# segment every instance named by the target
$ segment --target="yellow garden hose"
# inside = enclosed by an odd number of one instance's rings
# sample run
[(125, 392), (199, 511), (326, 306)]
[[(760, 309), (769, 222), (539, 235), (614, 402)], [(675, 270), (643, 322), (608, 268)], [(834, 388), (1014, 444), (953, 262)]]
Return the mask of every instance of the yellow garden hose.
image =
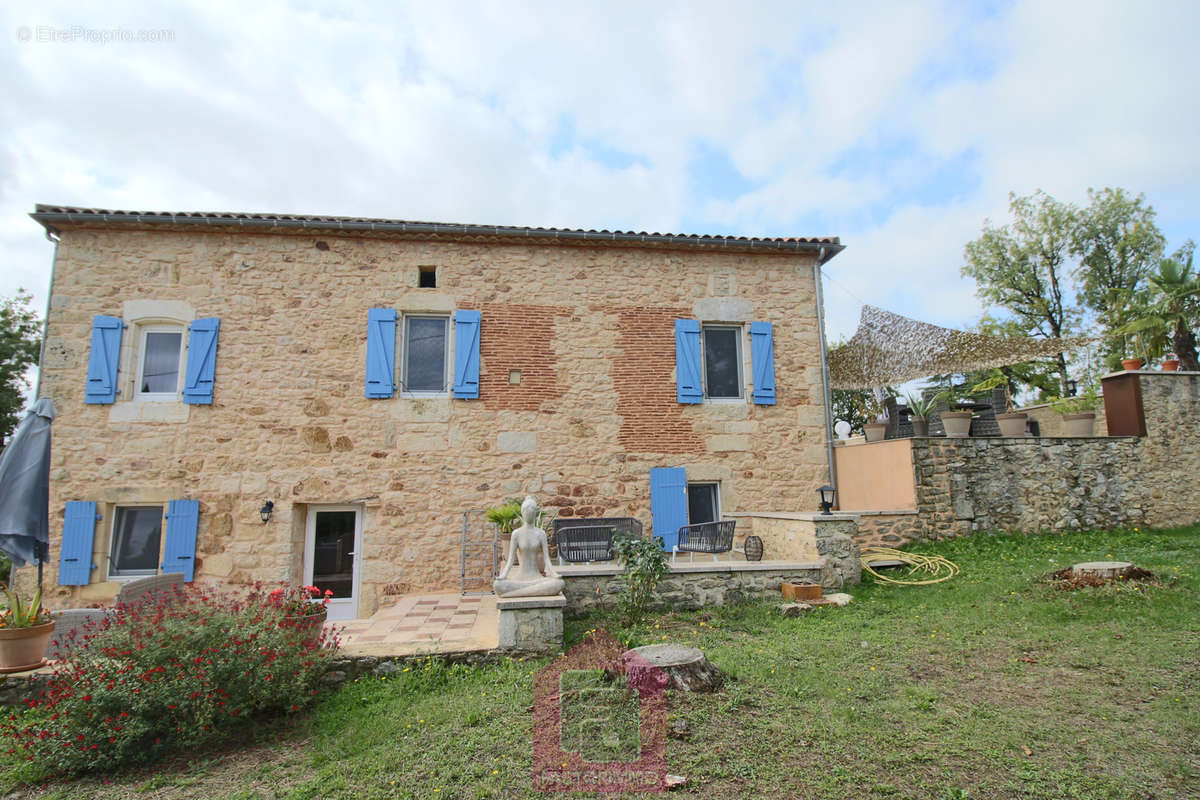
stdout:
[[(862, 550), (860, 559), (863, 570), (869, 573), (879, 581), (903, 585), (925, 585), (943, 582), (955, 576), (960, 570), (957, 564), (941, 556), (930, 556), (882, 547), (869, 547)], [(898, 561), (910, 567), (903, 577), (898, 579), (883, 575), (871, 567), (871, 563), (879, 561)], [(917, 579), (924, 575), (930, 576), (923, 579)]]

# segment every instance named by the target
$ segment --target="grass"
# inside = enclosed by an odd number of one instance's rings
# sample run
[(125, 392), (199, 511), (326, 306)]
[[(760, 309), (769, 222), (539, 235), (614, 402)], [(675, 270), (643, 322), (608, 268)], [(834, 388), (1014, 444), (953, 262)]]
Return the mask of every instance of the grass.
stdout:
[[(963, 573), (948, 583), (914, 588), (868, 583), (856, 588), (852, 605), (784, 620), (770, 602), (653, 617), (637, 628), (622, 628), (613, 617), (596, 616), (568, 623), (568, 644), (577, 643), (589, 628), (601, 628), (634, 645), (662, 641), (693, 643), (733, 678), (719, 695), (670, 694), (669, 714), (687, 723), (689, 738), (667, 740), (668, 769), (689, 779), (677, 794), (719, 798), (770, 796), (840, 798), (1195, 798), (1200, 790), (1200, 526), (1170, 531), (1112, 531), (1030, 536), (980, 536), (919, 547), (957, 561)], [(391, 678), (362, 679), (324, 697), (307, 717), (263, 726), (227, 747), (142, 771), (103, 778), (29, 784), (32, 773), (15, 766), (0, 776), (5, 797), (198, 798), (497, 798), (531, 796), (532, 676), (546, 661), (512, 661), (485, 667), (448, 667), (429, 660)], [(1038, 577), (1072, 562), (1125, 559), (1158, 573), (1161, 586), (1112, 585), (1065, 592), (1038, 582)], [(629, 751), (626, 700), (613, 696), (617, 735), (590, 743), (597, 759)], [(594, 673), (563, 676), (563, 688), (582, 696), (600, 687)], [(565, 737), (587, 738), (570, 728)]]

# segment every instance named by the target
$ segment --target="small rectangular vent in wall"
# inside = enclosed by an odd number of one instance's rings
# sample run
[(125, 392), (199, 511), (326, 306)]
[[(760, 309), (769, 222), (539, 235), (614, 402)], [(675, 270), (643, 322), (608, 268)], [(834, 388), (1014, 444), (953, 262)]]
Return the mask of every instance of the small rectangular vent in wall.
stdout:
[(436, 288), (436, 267), (419, 267), (418, 282), (418, 288)]

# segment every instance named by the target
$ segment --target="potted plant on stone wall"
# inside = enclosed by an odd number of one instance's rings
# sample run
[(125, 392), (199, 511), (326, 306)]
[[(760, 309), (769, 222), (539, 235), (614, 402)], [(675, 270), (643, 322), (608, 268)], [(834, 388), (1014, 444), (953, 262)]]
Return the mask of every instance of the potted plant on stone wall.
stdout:
[(1178, 371), (1180, 366), (1180, 361), (1175, 353), (1169, 352), (1165, 354), (1161, 367), (1163, 371)]
[(926, 398), (918, 395), (908, 394), (907, 399), (907, 404), (913, 429), (913, 436), (928, 436), (929, 416), (933, 413), (935, 405), (935, 398)]
[(884, 405), (885, 400), (881, 399), (877, 394), (873, 394), (866, 404), (866, 412), (868, 417), (874, 421), (864, 423), (864, 435), (867, 442), (881, 441), (885, 439), (887, 427)]
[(1078, 396), (1071, 398), (1055, 398), (1051, 400), (1051, 405), (1063, 418), (1066, 436), (1077, 437), (1085, 437), (1094, 435), (1095, 412), (1098, 407), (1100, 399), (1096, 386), (1092, 383)]
[(955, 387), (951, 378), (944, 389), (935, 396), (935, 400), (942, 399), (946, 401), (948, 410), (941, 412), (940, 416), (947, 438), (969, 438), (972, 412), (957, 410), (960, 405), (967, 400), (961, 386)]
[(42, 592), (40, 587), (27, 605), (17, 593), (10, 589), (6, 590), (8, 607), (0, 615), (0, 673), (8, 673), (33, 669), (42, 665), (47, 645), (55, 627), (55, 622), (41, 603)]
[(1010, 437), (1026, 436), (1027, 414), (1023, 412), (1017, 412), (1013, 410), (1012, 403), (1011, 384), (1007, 376), (998, 369), (992, 369), (989, 377), (972, 387), (970, 391), (974, 394), (989, 392), (1000, 387), (1004, 387), (1004, 409), (996, 409), (996, 419), (1000, 429), (1001, 436)]

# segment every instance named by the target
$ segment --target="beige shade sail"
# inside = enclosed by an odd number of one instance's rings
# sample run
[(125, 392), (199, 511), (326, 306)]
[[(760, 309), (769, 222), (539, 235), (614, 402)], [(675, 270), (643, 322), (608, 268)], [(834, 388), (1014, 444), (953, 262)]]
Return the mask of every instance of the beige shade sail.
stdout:
[(864, 389), (894, 385), (933, 375), (959, 373), (1019, 363), (1072, 350), (1093, 341), (1087, 338), (1065, 338), (1001, 337), (955, 330), (915, 320), (872, 306), (864, 305), (857, 330), (850, 340), (829, 352), (830, 386), (839, 389)]

